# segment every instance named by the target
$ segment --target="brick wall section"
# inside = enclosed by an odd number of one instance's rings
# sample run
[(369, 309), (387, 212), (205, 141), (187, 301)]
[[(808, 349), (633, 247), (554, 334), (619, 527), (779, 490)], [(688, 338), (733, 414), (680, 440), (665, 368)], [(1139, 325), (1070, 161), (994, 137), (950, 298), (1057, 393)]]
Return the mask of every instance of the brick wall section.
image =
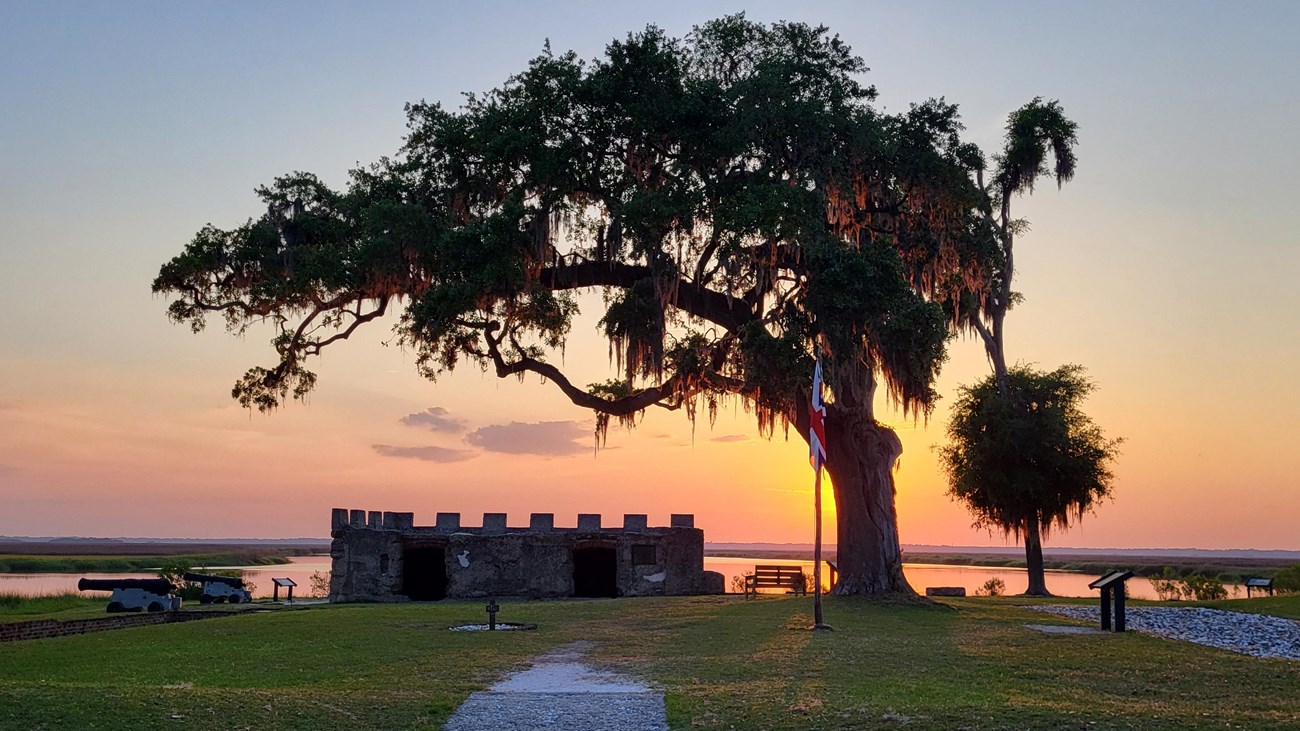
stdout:
[(198, 620), (240, 614), (240, 611), (205, 611), (201, 612), (168, 612), (125, 614), (106, 617), (77, 620), (38, 620), (0, 624), (0, 642), (32, 640), (103, 631)]

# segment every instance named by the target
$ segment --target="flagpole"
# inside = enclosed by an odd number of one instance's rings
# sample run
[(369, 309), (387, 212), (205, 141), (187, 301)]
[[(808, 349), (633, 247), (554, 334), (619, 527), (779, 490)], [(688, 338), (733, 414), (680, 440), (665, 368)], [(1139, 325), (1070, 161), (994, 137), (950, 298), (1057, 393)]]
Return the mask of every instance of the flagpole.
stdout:
[(814, 372), (809, 415), (809, 430), (810, 460), (815, 472), (814, 504), (815, 522), (814, 565), (813, 573), (814, 583), (814, 621), (813, 630), (828, 630), (833, 629), (824, 623), (822, 605), (821, 581), (822, 555), (822, 518), (821, 495), (822, 468), (826, 457), (825, 417), (826, 410), (822, 400), (822, 370), (820, 357), (818, 356)]
[(814, 492), (815, 516), (814, 576), (814, 630), (826, 628), (823, 618), (821, 587), (822, 539), (821, 476), (823, 472), (819, 463), (816, 471)]

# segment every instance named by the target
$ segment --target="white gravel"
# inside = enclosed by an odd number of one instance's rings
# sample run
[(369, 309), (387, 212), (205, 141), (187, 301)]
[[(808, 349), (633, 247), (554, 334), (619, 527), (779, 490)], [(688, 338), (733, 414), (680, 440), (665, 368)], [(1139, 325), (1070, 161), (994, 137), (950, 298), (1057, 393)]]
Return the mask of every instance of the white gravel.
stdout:
[[(1300, 660), (1300, 622), (1274, 616), (1192, 607), (1162, 607), (1130, 606), (1126, 608), (1126, 626), (1132, 630), (1209, 646), (1253, 656)], [(1100, 613), (1097, 606), (1063, 605), (1040, 605), (1027, 608), (1089, 622), (1099, 627)]]
[(589, 643), (575, 643), (539, 657), (530, 669), (513, 674), (485, 691), (475, 693), (452, 715), (446, 726), (447, 731), (536, 731), (544, 729), (559, 731), (668, 731), (662, 694), (635, 680), (593, 668), (579, 661), (590, 647)]

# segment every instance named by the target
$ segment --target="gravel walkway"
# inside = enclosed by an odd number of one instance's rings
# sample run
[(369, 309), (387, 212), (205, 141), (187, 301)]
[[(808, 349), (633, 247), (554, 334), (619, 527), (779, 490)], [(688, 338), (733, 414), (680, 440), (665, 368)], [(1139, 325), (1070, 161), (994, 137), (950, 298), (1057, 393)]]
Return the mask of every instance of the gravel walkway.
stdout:
[(545, 729), (560, 731), (668, 731), (663, 696), (637, 681), (593, 668), (579, 661), (591, 645), (587, 643), (575, 643), (538, 657), (530, 669), (515, 674), (484, 691), (475, 693), (450, 717), (446, 731), (534, 731)]
[[(1253, 656), (1300, 660), (1300, 622), (1275, 616), (1190, 607), (1140, 607), (1130, 606), (1126, 608), (1126, 624), (1130, 629), (1169, 638), (1187, 641)], [(1085, 621), (1098, 627), (1100, 620), (1099, 607), (1044, 605), (1027, 608)]]

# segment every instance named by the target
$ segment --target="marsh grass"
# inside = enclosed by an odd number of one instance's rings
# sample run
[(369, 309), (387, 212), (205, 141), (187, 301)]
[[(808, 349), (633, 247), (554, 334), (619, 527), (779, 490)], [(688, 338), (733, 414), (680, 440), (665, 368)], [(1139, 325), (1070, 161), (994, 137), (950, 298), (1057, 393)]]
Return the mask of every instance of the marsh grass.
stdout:
[[(974, 598), (941, 603), (873, 602), (827, 597), (826, 616), (835, 632), (809, 632), (811, 601), (796, 598), (683, 597), (502, 603), (500, 620), (538, 623), (535, 632), (455, 633), (446, 628), (484, 619), (482, 602), (321, 606), (0, 646), (0, 727), (105, 728), (439, 728), (462, 700), (548, 649), (582, 639), (595, 643), (587, 661), (644, 679), (664, 690), (673, 729), (1148, 729), (1297, 728), (1300, 721), (1300, 663), (1254, 658), (1138, 634), (1044, 635), (1023, 625), (1061, 621), (1023, 608), (1025, 597)], [(1300, 614), (1300, 597), (1274, 600), (1272, 614)], [(1218, 602), (1228, 609), (1246, 602)]]
[(0, 592), (0, 623), (9, 619), (22, 619), (67, 618), (75, 615), (79, 618), (94, 606), (102, 612), (104, 607), (104, 599), (92, 598), (73, 592), (33, 596), (10, 592)]

